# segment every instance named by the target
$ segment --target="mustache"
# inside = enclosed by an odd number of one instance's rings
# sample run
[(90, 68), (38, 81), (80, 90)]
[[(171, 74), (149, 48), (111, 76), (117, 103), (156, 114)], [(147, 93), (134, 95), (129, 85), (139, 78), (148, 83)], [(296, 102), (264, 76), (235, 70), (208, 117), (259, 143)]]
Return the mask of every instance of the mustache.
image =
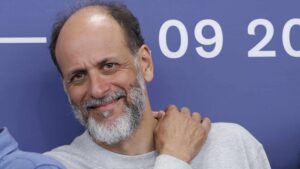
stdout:
[(125, 90), (120, 90), (112, 92), (111, 93), (107, 95), (100, 98), (93, 98), (87, 101), (82, 104), (82, 108), (87, 112), (99, 106), (101, 106), (110, 103), (123, 97), (127, 97)]

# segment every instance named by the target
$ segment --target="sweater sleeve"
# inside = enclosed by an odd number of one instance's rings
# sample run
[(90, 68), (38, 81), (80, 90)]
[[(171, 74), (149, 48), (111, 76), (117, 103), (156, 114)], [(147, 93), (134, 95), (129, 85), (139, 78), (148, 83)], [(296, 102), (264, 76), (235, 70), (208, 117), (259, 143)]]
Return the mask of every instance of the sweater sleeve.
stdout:
[(164, 154), (160, 154), (156, 159), (156, 161), (153, 169), (192, 169), (190, 165), (187, 163), (172, 156)]
[(268, 160), (267, 156), (263, 148), (264, 147), (261, 147), (256, 157), (250, 164), (250, 168), (253, 169), (258, 169), (256, 168), (265, 169), (271, 169), (271, 167)]

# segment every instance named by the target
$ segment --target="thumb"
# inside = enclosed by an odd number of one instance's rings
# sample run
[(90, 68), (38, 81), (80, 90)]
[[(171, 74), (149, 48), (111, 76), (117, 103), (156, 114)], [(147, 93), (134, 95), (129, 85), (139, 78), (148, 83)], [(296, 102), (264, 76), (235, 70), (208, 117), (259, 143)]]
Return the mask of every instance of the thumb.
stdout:
[(165, 114), (165, 112), (161, 110), (162, 111), (153, 111), (152, 114), (154, 118), (158, 120), (162, 119)]

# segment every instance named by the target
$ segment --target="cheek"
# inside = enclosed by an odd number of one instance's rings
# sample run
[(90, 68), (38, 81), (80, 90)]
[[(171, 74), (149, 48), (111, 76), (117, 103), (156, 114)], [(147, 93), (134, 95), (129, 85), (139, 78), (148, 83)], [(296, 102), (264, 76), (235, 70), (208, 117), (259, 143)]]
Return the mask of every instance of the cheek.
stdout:
[(82, 101), (83, 101), (85, 94), (86, 89), (83, 87), (71, 87), (66, 91), (68, 91), (69, 99), (71, 103), (72, 104), (78, 106), (79, 106)]
[(124, 90), (128, 95), (130, 90), (131, 90), (135, 83), (135, 79), (131, 79), (127, 78), (121, 79), (121, 78), (117, 80), (119, 81), (116, 81), (112, 82), (112, 87), (113, 85), (115, 89), (112, 90), (117, 90), (119, 89)]
[(115, 86), (122, 89), (127, 91), (128, 92), (131, 88), (131, 87), (135, 85), (137, 78), (136, 80), (136, 76), (134, 72), (129, 72), (125, 73), (125, 72), (123, 73), (119, 73), (117, 77), (116, 75), (112, 80), (111, 83), (112, 81), (113, 86)]
[(124, 90), (127, 94), (126, 101), (125, 99), (126, 104), (132, 104), (133, 102), (132, 97), (134, 96), (130, 96), (134, 93), (131, 93), (133, 87), (137, 87), (137, 81), (136, 74), (133, 72), (129, 72), (131, 73), (124, 74), (117, 77), (116, 76), (116, 80), (113, 85), (120, 89)]

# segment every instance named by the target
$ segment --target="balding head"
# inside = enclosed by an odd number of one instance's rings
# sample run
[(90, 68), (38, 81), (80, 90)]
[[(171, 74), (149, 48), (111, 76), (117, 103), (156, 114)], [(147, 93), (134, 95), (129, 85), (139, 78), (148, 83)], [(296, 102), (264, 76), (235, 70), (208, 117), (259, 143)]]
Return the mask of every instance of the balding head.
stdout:
[[(97, 2), (92, 2), (81, 4), (76, 7), (63, 17), (58, 20), (54, 25), (52, 33), (52, 36), (49, 48), (51, 53), (52, 59), (58, 70), (61, 74), (60, 68), (57, 62), (56, 54), (55, 52), (58, 38), (62, 29), (68, 21), (70, 19), (79, 13), (79, 11), (84, 12), (88, 11), (106, 15), (114, 19), (119, 25), (122, 29), (124, 36), (125, 41), (127, 46), (133, 55), (144, 43), (144, 40), (142, 36), (139, 24), (137, 18), (129, 11), (125, 5), (118, 3), (107, 3), (101, 2), (95, 1)], [(95, 21), (100, 19), (98, 18), (94, 18)]]

